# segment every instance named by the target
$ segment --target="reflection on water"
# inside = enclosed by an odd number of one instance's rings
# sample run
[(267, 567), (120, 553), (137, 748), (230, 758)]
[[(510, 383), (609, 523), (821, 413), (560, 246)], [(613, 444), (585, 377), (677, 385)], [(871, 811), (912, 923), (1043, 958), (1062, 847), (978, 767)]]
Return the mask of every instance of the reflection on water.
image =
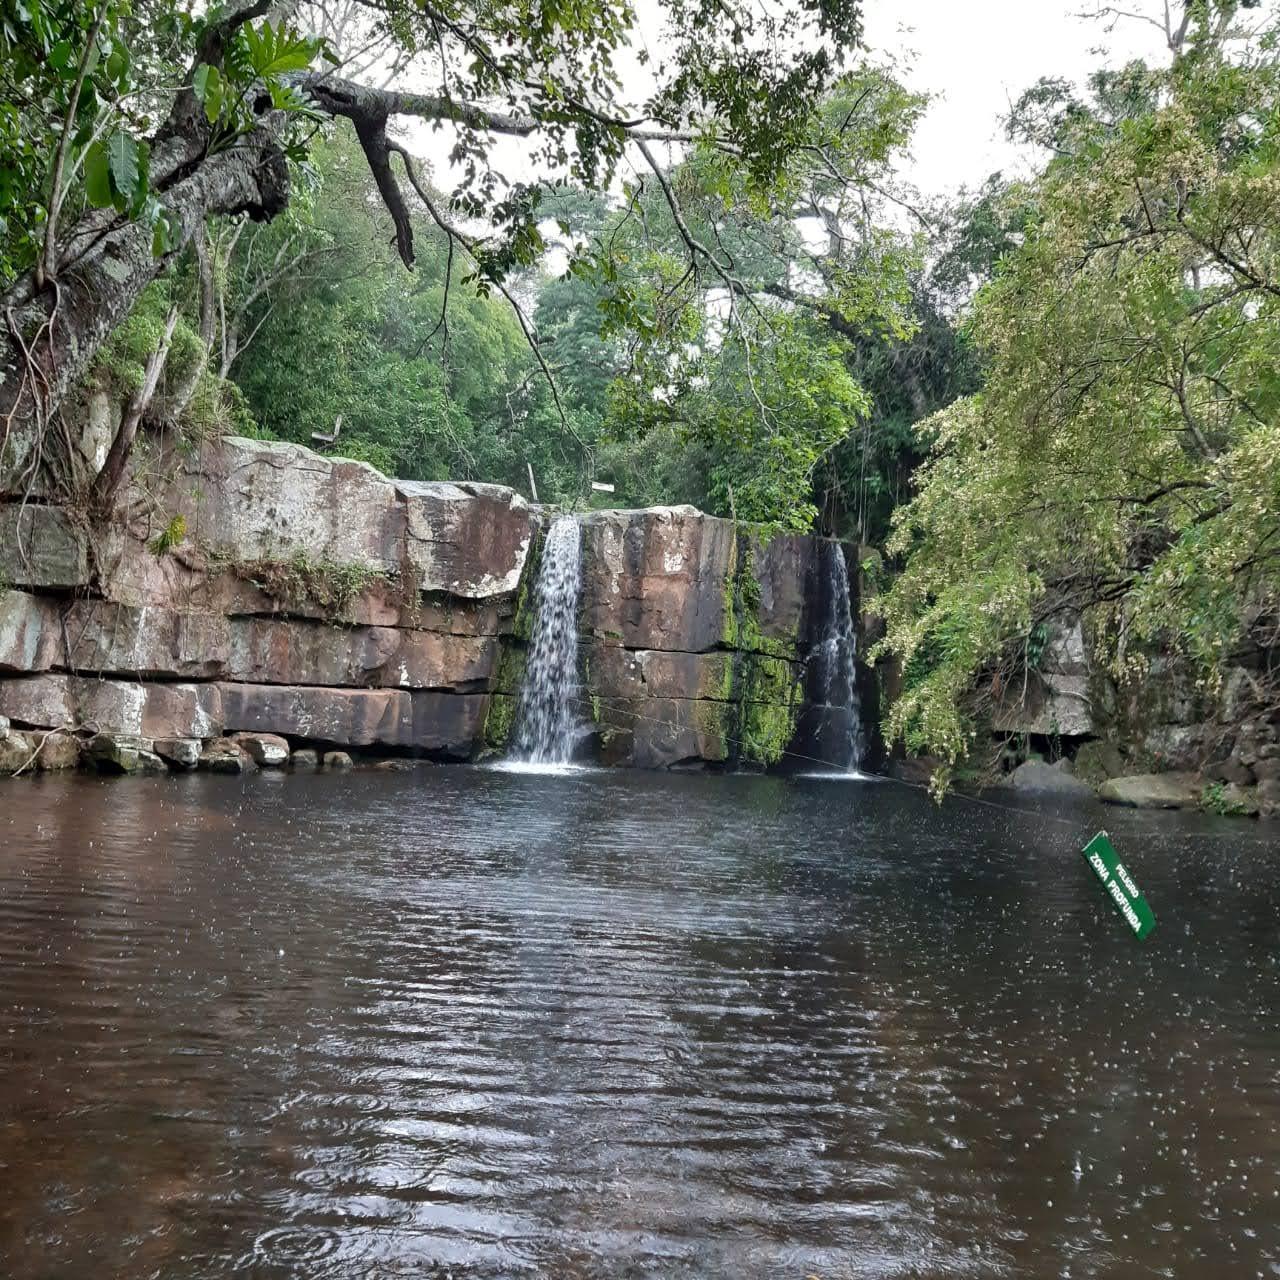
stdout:
[(7, 1276), (308, 1277), (1098, 1277), (1280, 1275), (1280, 1085), (1277, 970), (1278, 851), (1256, 824), (1107, 812), (1106, 822), (1162, 923), (1145, 947), (1135, 944), (1076, 853), (1103, 813), (1083, 808), (1078, 827), (956, 803), (940, 811), (910, 789), (790, 780), (597, 774), (549, 778), (443, 767), (406, 775), (44, 780), (0, 787), (0, 1273)]

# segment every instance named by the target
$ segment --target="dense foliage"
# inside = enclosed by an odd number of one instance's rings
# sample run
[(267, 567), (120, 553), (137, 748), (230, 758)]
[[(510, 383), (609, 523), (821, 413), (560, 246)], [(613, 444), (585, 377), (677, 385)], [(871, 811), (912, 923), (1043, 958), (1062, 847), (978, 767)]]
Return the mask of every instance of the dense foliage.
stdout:
[[(7, 324), (0, 338), (0, 404), (6, 447), (25, 460), (4, 486), (29, 489), (41, 467), (70, 498), (86, 484), (58, 431), (60, 406), (150, 285), (221, 216), (269, 222), (288, 212), (324, 121), (342, 120), (350, 127), (378, 193), (385, 225), (406, 268), (415, 265), (424, 224), (449, 242), (444, 286), (469, 283), (507, 298), (527, 340), (533, 333), (511, 283), (516, 273), (536, 268), (547, 248), (544, 207), (558, 189), (608, 193), (631, 154), (643, 157), (681, 217), (654, 147), (695, 145), (731, 157), (742, 182), (762, 200), (775, 191), (860, 30), (857, 1), (666, 0), (647, 16), (662, 23), (661, 56), (650, 57), (627, 0), (561, 4), (317, 0), (277, 16), (270, 0), (172, 6), (126, 0), (1, 0), (0, 16), (0, 285)], [(451, 192), (437, 192), (393, 124), (406, 118), (429, 122), (450, 139)], [(517, 138), (535, 181), (503, 172), (499, 138)], [(115, 453), (124, 458), (146, 404), (130, 405)], [(638, 76), (626, 88), (616, 62), (624, 53)], [(711, 251), (689, 240), (685, 250), (695, 260)], [(202, 313), (199, 331), (206, 344), (213, 324)], [(562, 428), (572, 429), (553, 389)], [(157, 348), (153, 375), (168, 354)]]
[(890, 629), (882, 651), (898, 655), (906, 670), (906, 689), (892, 711), (891, 729), (912, 747), (958, 759), (978, 730), (971, 713), (974, 693), (1047, 619), (1083, 612), (1120, 671), (1142, 665), (1154, 647), (1190, 658), (1211, 687), (1232, 653), (1275, 623), (1280, 589), (1280, 79), (1274, 28), (1243, 42), (1232, 39), (1218, 7), (1196, 5), (1173, 64), (1166, 72), (1137, 67), (1096, 81), (1092, 103), (1064, 102), (1051, 87), (1037, 96), (1056, 157), (1023, 195), (1029, 212), (1023, 241), (978, 298), (969, 328), (986, 364), (983, 388), (925, 423), (931, 451), (912, 501), (897, 512), (890, 550), (905, 559), (905, 568), (881, 603)]

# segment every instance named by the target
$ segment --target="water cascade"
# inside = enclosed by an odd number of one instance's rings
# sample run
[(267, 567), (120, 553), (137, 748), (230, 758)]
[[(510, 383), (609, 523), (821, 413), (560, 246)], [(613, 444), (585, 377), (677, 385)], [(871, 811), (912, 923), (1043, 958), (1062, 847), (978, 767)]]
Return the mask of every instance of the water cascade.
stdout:
[(554, 521), (546, 537), (535, 587), (533, 625), (527, 664), (519, 702), (514, 754), (518, 760), (533, 764), (560, 765), (570, 762), (579, 735), (577, 653), (577, 614), (581, 586), (580, 529), (575, 518), (563, 515)]
[(834, 767), (855, 774), (861, 762), (863, 740), (856, 675), (857, 634), (852, 614), (848, 571), (842, 545), (834, 541), (824, 544), (822, 551), (822, 586), (823, 616), (817, 642), (809, 657), (813, 677), (810, 686), (820, 720), (816, 734), (823, 760)]

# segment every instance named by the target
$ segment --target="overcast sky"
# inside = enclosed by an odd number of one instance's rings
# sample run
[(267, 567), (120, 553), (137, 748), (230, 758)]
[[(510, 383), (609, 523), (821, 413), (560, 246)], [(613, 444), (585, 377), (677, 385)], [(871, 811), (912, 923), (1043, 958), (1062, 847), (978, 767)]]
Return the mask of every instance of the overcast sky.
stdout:
[[(977, 186), (994, 170), (1015, 168), (1021, 159), (1004, 138), (1000, 117), (1022, 91), (1044, 75), (1058, 75), (1081, 81), (1102, 62), (1119, 65), (1136, 55), (1162, 61), (1167, 57), (1159, 32), (1145, 24), (1121, 21), (1109, 35), (1104, 24), (1074, 16), (1091, 4), (1082, 0), (864, 0), (867, 43), (877, 51), (901, 56), (910, 86), (941, 95), (918, 130), (910, 176), (921, 189), (930, 193), (948, 192), (962, 185)], [(1124, 7), (1157, 11), (1151, 0), (1138, 0)]]
[[(1015, 171), (1029, 167), (1030, 153), (1021, 153), (1004, 140), (1001, 119), (1013, 101), (1043, 75), (1063, 76), (1080, 82), (1100, 64), (1120, 65), (1136, 55), (1162, 61), (1168, 56), (1158, 30), (1140, 22), (1122, 21), (1109, 32), (1105, 24), (1078, 16), (1082, 9), (1095, 7), (1095, 0), (863, 0), (867, 54), (878, 60), (890, 58), (910, 86), (937, 96), (917, 133), (906, 175), (926, 195), (952, 193), (963, 185), (976, 189), (994, 170)], [(438, 180), (451, 187), (447, 155), (452, 139), (420, 122), (404, 126), (415, 151), (430, 162)], [(492, 151), (501, 172), (527, 181), (542, 175), (526, 163), (526, 143), (499, 138)], [(635, 41), (659, 52), (662, 9), (658, 0), (636, 0), (639, 23)], [(625, 53), (617, 59), (629, 96), (642, 101), (648, 76)], [(1126, 0), (1125, 8), (1157, 13), (1162, 0)]]

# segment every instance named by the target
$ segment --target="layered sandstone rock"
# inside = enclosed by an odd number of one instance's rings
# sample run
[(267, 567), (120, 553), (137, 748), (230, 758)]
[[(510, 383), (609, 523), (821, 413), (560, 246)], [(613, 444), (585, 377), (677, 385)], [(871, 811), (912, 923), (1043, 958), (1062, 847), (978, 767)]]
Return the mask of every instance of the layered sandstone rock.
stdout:
[(659, 768), (696, 761), (775, 765), (801, 728), (805, 659), (814, 642), (814, 593), (820, 544), (815, 539), (783, 535), (770, 538), (688, 507), (594, 512), (583, 519), (582, 633), (584, 674), (604, 760)]
[(143, 683), (53, 673), (41, 675), (0, 679), (0, 714), (30, 727), (76, 727), (149, 737), (213, 737), (219, 732), (220, 716), (219, 686), (207, 684)]
[(425, 750), (459, 758), (470, 758), (482, 739), (488, 699), (484, 694), (461, 695), (440, 692), (307, 687), (224, 683), (217, 686), (225, 731), (281, 734), (291, 738), (352, 746)]
[(86, 586), (90, 580), (89, 542), (87, 533), (65, 512), (58, 508), (23, 501), (0, 504), (0, 581), (34, 589), (66, 589)]
[[(90, 536), (56, 507), (0, 503), (0, 625), (0, 709), (19, 733), (62, 726), (97, 744), (95, 759), (108, 760), (107, 742), (133, 744), (175, 767), (253, 767), (250, 745), (278, 737), (274, 755), (341, 748), (464, 759), (507, 747), (517, 712), (541, 512), (499, 485), (391, 481), (363, 463), (330, 458), (294, 444), (225, 438), (193, 452), (151, 450), (122, 498), (121, 517)], [(582, 518), (581, 666), (584, 720), (593, 722), (596, 749), (606, 761), (657, 768), (691, 761), (776, 763), (799, 722), (816, 545), (807, 537), (766, 537), (685, 507), (592, 513)]]
[(690, 506), (628, 511), (609, 511), (590, 514), (582, 522), (583, 582), (581, 628), (586, 635), (631, 649), (652, 649), (702, 652), (727, 642), (731, 612), (727, 596), (735, 568), (735, 537), (732, 523), (706, 516)]
[(1026, 687), (1007, 692), (993, 712), (992, 726), (997, 732), (1069, 737), (1090, 736), (1098, 730), (1098, 718), (1093, 705), (1088, 657), (1081, 623), (1077, 620), (1068, 625), (1056, 624), (1048, 631), (1036, 671), (1029, 672)]

